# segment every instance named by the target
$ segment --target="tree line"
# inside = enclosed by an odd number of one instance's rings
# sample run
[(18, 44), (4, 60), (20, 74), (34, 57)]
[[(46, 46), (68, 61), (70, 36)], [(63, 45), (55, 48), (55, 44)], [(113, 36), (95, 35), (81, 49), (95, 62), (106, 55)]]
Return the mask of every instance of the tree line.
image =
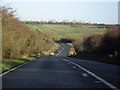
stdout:
[(85, 26), (89, 26), (91, 28), (101, 28), (108, 29), (113, 27), (114, 26), (118, 26), (118, 24), (113, 24), (115, 25), (111, 24), (107, 24), (101, 23), (102, 24), (94, 23), (87, 22), (77, 21), (76, 20), (70, 21), (66, 20), (60, 21), (53, 20), (45, 21), (41, 20), (43, 21), (23, 21), (24, 24), (37, 24), (44, 25), (48, 24), (55, 25), (70, 25), (72, 27), (76, 27)]

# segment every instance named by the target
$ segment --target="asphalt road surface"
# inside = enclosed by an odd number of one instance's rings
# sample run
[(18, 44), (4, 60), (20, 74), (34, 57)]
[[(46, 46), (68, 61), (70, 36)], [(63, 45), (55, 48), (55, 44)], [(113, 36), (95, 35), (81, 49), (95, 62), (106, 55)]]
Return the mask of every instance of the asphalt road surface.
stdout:
[(74, 58), (66, 57), (68, 46), (69, 45), (63, 44), (60, 48), (60, 52), (55, 54), (54, 56), (48, 56), (42, 57), (24, 65), (2, 76), (2, 88), (107, 88), (117, 90), (120, 88), (120, 82), (119, 69), (120, 67), (118, 66), (108, 64), (92, 61), (83, 60)]

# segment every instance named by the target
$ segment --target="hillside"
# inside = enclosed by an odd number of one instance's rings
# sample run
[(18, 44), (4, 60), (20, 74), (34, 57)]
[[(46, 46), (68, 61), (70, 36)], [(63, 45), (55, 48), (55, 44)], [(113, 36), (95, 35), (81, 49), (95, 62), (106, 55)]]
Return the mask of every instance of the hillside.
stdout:
[[(75, 55), (72, 54), (71, 56), (81, 58), (91, 60), (95, 60), (110, 63), (114, 64), (118, 64), (118, 62), (119, 62), (117, 58), (119, 55), (118, 44), (118, 36), (119, 36), (117, 32), (118, 32), (117, 26), (114, 25), (109, 28), (102, 28), (95, 27), (84, 25), (80, 26), (80, 25), (75, 26), (65, 25), (46, 24), (45, 24), (27, 24), (25, 25), (35, 31), (40, 31), (47, 34), (49, 36), (55, 39), (60, 40), (61, 38), (62, 42), (64, 40), (65, 42), (71, 40), (71, 39), (74, 40), (72, 43), (73, 46), (72, 47), (76, 50), (73, 52), (77, 54)], [(112, 28), (112, 32), (111, 30)]]
[[(56, 45), (52, 39), (44, 33), (43, 33), (40, 31), (34, 31), (23, 25), (23, 23), (15, 16), (15, 12), (12, 8), (8, 7), (1, 7), (0, 10), (2, 13), (2, 63), (3, 61), (2, 66), (3, 71), (11, 68), (22, 63), (26, 62), (26, 61), (34, 59), (33, 57), (40, 56), (42, 56), (48, 54), (55, 48), (56, 48)], [(30, 59), (28, 58), (31, 57)], [(1, 68), (1, 63), (0, 66)]]
[(3, 29), (2, 33), (3, 43), (2, 41), (3, 45), (3, 49), (2, 50), (3, 54), (3, 58), (17, 58), (23, 56), (27, 56), (36, 54), (36, 55), (40, 54), (44, 54), (44, 52), (49, 50), (49, 49), (55, 45), (52, 39), (44, 33), (43, 33), (40, 31), (34, 31), (30, 29), (23, 25), (23, 23), (18, 20), (14, 15), (14, 12), (12, 8), (7, 8), (3, 7), (2, 10), (3, 11), (2, 16), (3, 16), (2, 19), (2, 29)]
[[(96, 28), (92, 28), (85, 26), (76, 27), (72, 27), (69, 25), (53, 25), (47, 24), (49, 25), (34, 24), (26, 24), (26, 26), (27, 26), (33, 30), (37, 30), (42, 32), (45, 33), (53, 38), (58, 39), (65, 38), (69, 38), (78, 39), (87, 35), (96, 34), (102, 34), (106, 32), (108, 30), (104, 29)], [(52, 37), (51, 35), (52, 33)]]

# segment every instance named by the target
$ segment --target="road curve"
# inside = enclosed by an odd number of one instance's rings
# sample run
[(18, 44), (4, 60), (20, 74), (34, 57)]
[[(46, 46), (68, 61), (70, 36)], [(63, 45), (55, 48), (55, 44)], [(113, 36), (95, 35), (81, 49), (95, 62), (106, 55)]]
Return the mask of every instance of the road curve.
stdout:
[[(60, 52), (55, 54), (54, 56), (46, 56), (35, 60), (16, 69), (2, 76), (2, 83), (3, 89), (6, 88), (107, 88), (111, 89), (118, 90), (120, 87), (119, 69), (120, 67), (118, 66), (92, 61), (83, 60), (74, 58), (66, 57), (68, 46), (69, 45), (63, 44), (60, 48)], [(100, 78), (97, 78), (93, 75), (95, 75)], [(88, 72), (86, 71), (87, 69), (88, 71)], [(104, 82), (105, 81), (107, 82)]]

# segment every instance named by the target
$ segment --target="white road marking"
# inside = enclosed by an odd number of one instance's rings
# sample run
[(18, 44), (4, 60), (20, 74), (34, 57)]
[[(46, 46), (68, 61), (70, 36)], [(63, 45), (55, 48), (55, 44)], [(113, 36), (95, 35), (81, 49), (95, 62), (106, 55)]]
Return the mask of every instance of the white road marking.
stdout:
[(96, 83), (100, 83), (102, 81), (93, 81)]
[(76, 68), (74, 65), (73, 68)]
[[(20, 67), (33, 61), (33, 60), (30, 61), (25, 63), (18, 66), (7, 71), (1, 74), (0, 73), (0, 77), (16, 69)], [(61, 53), (64, 48), (62, 48), (62, 50), (55, 56), (57, 56)]]
[(1, 74), (0, 73), (0, 77), (12, 71), (13, 71), (18, 68), (23, 66), (24, 65), (29, 63), (33, 61), (32, 59), (31, 61), (29, 61), (16, 67), (9, 70)]
[(103, 83), (109, 87), (115, 90), (120, 90), (120, 89), (113, 85), (107, 81), (105, 80), (93, 73), (79, 65), (66, 59), (63, 59), (63, 60), (71, 63), (75, 65), (85, 71), (89, 74), (91, 75), (102, 82)]
[(57, 56), (62, 52), (64, 48), (62, 48), (62, 50), (55, 56)]
[(86, 73), (81, 75), (85, 76), (83, 77), (88, 77), (88, 75)]

